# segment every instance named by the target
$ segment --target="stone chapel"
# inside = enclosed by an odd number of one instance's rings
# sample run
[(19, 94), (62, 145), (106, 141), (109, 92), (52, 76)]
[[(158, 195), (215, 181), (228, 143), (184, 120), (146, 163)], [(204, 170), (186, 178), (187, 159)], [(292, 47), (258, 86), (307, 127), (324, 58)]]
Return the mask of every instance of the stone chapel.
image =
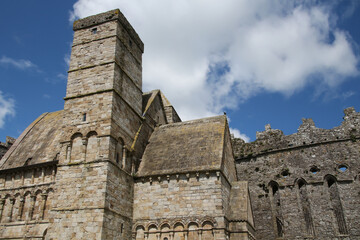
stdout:
[(248, 143), (231, 136), (227, 119), (225, 115), (182, 122), (172, 105), (160, 90), (142, 92), (142, 57), (144, 45), (136, 32), (118, 9), (75, 21), (73, 25), (74, 34), (64, 106), (63, 110), (41, 114), (17, 139), (7, 138), (7, 142), (0, 145), (0, 239), (33, 239), (62, 240), (74, 239), (125, 240), (348, 240), (360, 240), (360, 113), (351, 107), (344, 110), (344, 119), (340, 126), (329, 129), (316, 128), (313, 119), (304, 119), (297, 132), (290, 135), (284, 135), (282, 131), (267, 125), (264, 132), (257, 132), (255, 141)]

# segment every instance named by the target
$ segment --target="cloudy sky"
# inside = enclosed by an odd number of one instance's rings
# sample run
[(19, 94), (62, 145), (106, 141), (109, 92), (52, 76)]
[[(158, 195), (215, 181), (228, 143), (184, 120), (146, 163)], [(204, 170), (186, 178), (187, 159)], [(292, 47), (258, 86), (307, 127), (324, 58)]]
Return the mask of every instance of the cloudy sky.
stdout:
[(330, 128), (341, 124), (344, 108), (351, 106), (360, 111), (359, 91), (360, 85), (359, 47), (360, 41), (360, 1), (318, 1), (242, 0), (132, 0), (24, 1), (0, 1), (0, 24), (2, 31), (0, 42), (0, 142), (8, 135), (16, 137), (41, 113), (63, 109), (69, 57), (71, 49), (73, 20), (117, 8), (121, 10), (139, 34), (145, 45), (143, 60), (143, 90), (161, 89), (172, 103), (183, 120), (187, 120), (227, 113), (233, 133), (247, 140), (254, 141), (256, 131), (263, 131), (265, 124), (270, 123), (273, 128), (281, 129), (287, 134), (295, 133), (303, 118), (313, 118), (317, 127)]

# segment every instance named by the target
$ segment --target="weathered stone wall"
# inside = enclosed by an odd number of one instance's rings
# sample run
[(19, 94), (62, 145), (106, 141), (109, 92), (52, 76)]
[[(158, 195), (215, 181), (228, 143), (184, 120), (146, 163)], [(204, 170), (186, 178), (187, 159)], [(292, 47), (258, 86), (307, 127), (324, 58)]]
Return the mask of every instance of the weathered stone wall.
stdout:
[(47, 239), (101, 239), (102, 228), (103, 224), (105, 200), (106, 184), (107, 162), (93, 162), (89, 163), (81, 162), (72, 164), (59, 164), (57, 174), (54, 190), (55, 195), (54, 199), (54, 207), (51, 212), (53, 217), (51, 220), (51, 225), (49, 229)]
[[(224, 190), (224, 185), (225, 178), (219, 173), (212, 172), (208, 173), (197, 173), (162, 176), (156, 176), (138, 179), (135, 184), (134, 193), (134, 215), (133, 213), (134, 227), (133, 229), (136, 239), (144, 239), (143, 234), (149, 235), (149, 239), (154, 239), (159, 234), (162, 240), (165, 237), (169, 237), (168, 234), (173, 234), (177, 227), (179, 238), (175, 239), (183, 239), (184, 234), (188, 234), (188, 240), (197, 239), (203, 228), (208, 229), (211, 233), (212, 239), (225, 239), (226, 221), (224, 217), (229, 198), (229, 186)], [(201, 239), (209, 239), (205, 236)]]
[(0, 161), (3, 156), (4, 156), (8, 149), (12, 146), (16, 139), (15, 139), (11, 137), (7, 136), (6, 138), (6, 142), (4, 143), (0, 142)]
[[(133, 212), (133, 201), (134, 189), (133, 177), (129, 173), (128, 169), (121, 168), (117, 165), (113, 164), (108, 164), (106, 190), (105, 209), (104, 228), (103, 235), (102, 239), (131, 239), (132, 218)], [(128, 159), (129, 162), (132, 159)]]
[(50, 216), (49, 215), (53, 206), (54, 196), (54, 186), (56, 171), (56, 162), (40, 164), (12, 169), (0, 170), (0, 239), (24, 239), (22, 238), (42, 239), (46, 230), (49, 225)]
[(307, 238), (324, 239), (355, 239), (360, 238), (360, 224), (357, 218), (360, 213), (359, 157), (360, 115), (353, 108), (345, 109), (344, 122), (338, 127), (329, 130), (316, 128), (311, 119), (304, 119), (297, 133), (287, 136), (283, 135), (280, 130), (273, 130), (267, 125), (265, 132), (257, 133), (257, 140), (247, 144), (235, 138), (234, 142), (238, 179), (248, 181), (255, 221), (257, 239), (274, 239), (281, 237), (288, 239), (303, 239)]

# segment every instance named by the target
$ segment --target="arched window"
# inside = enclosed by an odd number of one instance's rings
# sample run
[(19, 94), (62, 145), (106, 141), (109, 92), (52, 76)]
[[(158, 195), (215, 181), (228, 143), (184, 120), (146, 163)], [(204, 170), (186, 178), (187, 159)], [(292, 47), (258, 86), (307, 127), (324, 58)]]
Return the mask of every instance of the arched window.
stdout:
[(312, 217), (310, 203), (308, 197), (307, 190), (307, 186), (305, 180), (301, 179), (298, 181), (299, 197), (300, 203), (304, 218), (305, 222), (306, 231), (307, 235), (314, 235), (314, 230), (313, 219)]
[[(72, 139), (72, 145), (70, 157), (71, 158), (71, 162), (80, 162), (84, 160), (85, 158), (86, 145), (86, 141), (84, 142), (82, 138), (82, 134), (81, 133), (77, 133), (73, 135), (71, 139)], [(84, 144), (85, 142), (85, 146)]]
[(275, 228), (277, 233), (277, 237), (283, 237), (284, 233), (283, 226), (283, 220), (281, 207), (281, 203), (279, 187), (278, 183), (271, 181), (269, 184), (272, 193), (270, 199), (271, 199), (271, 203), (274, 220), (275, 224)]
[(330, 197), (331, 204), (332, 206), (338, 227), (338, 232), (341, 234), (348, 234), (345, 219), (341, 202), (339, 192), (338, 193), (337, 181), (335, 177), (331, 176), (326, 176), (325, 180), (326, 180), (329, 193)]
[(92, 131), (87, 134), (87, 138), (86, 155), (86, 161), (88, 162), (93, 161), (97, 159), (97, 155), (99, 147), (98, 144), (98, 137), (96, 132), (94, 131)]

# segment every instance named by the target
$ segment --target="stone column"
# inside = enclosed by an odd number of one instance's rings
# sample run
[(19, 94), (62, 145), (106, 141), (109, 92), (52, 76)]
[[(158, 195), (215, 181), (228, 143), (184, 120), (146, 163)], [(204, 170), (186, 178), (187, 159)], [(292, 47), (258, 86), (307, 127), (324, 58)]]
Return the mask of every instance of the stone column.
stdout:
[(123, 150), (122, 153), (123, 151), (122, 161), (121, 168), (124, 169), (125, 169), (126, 165), (125, 166), (126, 162), (127, 154), (127, 148), (126, 150), (125, 146), (123, 146)]
[(51, 176), (53, 182), (54, 180), (55, 182), (55, 172), (56, 168), (54, 165), (52, 168), (52, 178)]
[(145, 240), (147, 240), (149, 236), (149, 235), (148, 231), (146, 234), (144, 231), (144, 234)]
[(23, 187), (24, 183), (24, 179), (25, 171), (22, 171), (21, 174), (21, 184)]
[(40, 219), (42, 219), (43, 221), (44, 217), (44, 216), (46, 208), (47, 199), (48, 195), (46, 194), (41, 194), (43, 202), (43, 206), (42, 204)]
[(202, 230), (200, 228), (198, 231), (199, 240), (202, 240)]
[(15, 185), (15, 174), (17, 173), (13, 173), (11, 176), (12, 180), (12, 186), (14, 189)]
[(43, 183), (45, 180), (45, 168), (43, 168), (45, 167), (41, 168), (41, 179)]
[(32, 172), (31, 180), (31, 184), (34, 184), (34, 177), (36, 169), (33, 169)]
[(23, 211), (25, 199), (23, 197), (19, 199), (21, 200), (20, 201), (18, 215), (17, 220), (20, 221), (22, 220)]
[(0, 199), (0, 223), (2, 218), (5, 202), (5, 199)]
[(185, 240), (188, 240), (188, 232), (185, 232), (184, 234)]

